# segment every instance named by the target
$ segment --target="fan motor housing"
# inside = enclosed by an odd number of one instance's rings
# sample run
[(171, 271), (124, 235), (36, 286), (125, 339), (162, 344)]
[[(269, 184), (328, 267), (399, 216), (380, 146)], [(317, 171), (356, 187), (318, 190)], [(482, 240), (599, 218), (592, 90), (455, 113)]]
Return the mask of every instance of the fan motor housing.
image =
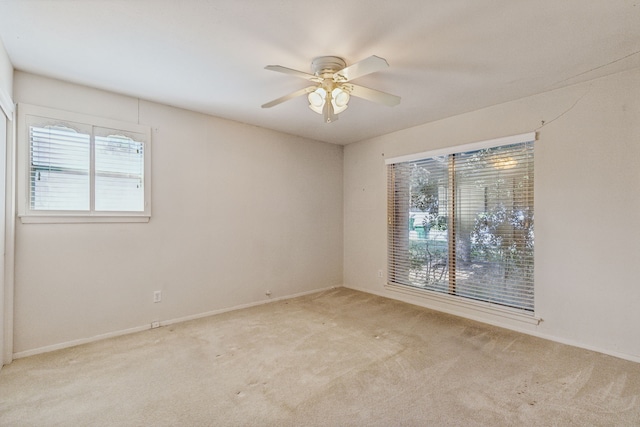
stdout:
[(311, 64), (311, 68), (314, 74), (318, 76), (322, 76), (326, 74), (333, 74), (341, 70), (346, 67), (346, 63), (344, 59), (334, 56), (321, 56), (313, 59)]

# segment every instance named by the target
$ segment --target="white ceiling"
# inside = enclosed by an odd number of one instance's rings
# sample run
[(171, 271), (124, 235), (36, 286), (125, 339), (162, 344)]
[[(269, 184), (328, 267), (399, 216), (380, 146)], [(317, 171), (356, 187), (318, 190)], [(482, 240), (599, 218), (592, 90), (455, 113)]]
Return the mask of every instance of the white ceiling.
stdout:
[[(640, 0), (271, 0), (0, 0), (0, 35), (14, 68), (206, 113), (220, 117), (332, 143), (345, 144), (640, 66)], [(269, 109), (261, 109), (261, 104), (306, 86), (305, 80), (263, 69), (270, 63), (309, 72), (312, 58), (322, 55), (342, 56), (350, 64), (374, 54), (386, 58), (391, 67), (359, 79), (354, 83), (402, 96), (401, 105), (389, 107), (354, 98), (339, 120), (328, 125), (308, 107), (304, 96)]]

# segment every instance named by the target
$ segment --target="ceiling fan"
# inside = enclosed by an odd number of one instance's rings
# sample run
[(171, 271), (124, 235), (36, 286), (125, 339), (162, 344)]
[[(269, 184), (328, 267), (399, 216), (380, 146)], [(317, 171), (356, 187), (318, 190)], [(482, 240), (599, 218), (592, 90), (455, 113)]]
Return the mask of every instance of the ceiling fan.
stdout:
[(379, 71), (389, 66), (384, 58), (373, 55), (347, 67), (344, 59), (334, 56), (323, 56), (313, 59), (311, 66), (312, 74), (307, 73), (278, 65), (267, 65), (265, 69), (292, 75), (313, 82), (314, 84), (284, 96), (262, 105), (262, 108), (269, 108), (302, 95), (307, 95), (310, 109), (317, 113), (322, 114), (326, 123), (330, 123), (338, 119), (337, 115), (347, 108), (350, 96), (354, 96), (389, 106), (394, 106), (400, 103), (400, 97), (351, 83), (351, 81), (368, 74)]

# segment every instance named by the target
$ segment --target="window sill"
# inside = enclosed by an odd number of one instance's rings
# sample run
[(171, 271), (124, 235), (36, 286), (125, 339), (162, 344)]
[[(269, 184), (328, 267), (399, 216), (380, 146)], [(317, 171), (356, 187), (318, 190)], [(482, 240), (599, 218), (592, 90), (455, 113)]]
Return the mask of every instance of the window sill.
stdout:
[(462, 310), (467, 310), (475, 312), (522, 322), (533, 325), (539, 325), (542, 319), (537, 317), (532, 313), (499, 305), (481, 301), (477, 301), (466, 299), (424, 289), (414, 288), (409, 286), (392, 283), (386, 283), (385, 288), (390, 291), (417, 297), (432, 302), (440, 304), (445, 304), (451, 308), (449, 311), (453, 314)]
[(39, 224), (74, 223), (148, 223), (150, 219), (150, 215), (85, 215), (87, 216), (79, 215), (23, 215), (25, 216), (18, 216), (23, 224), (29, 224), (34, 223)]

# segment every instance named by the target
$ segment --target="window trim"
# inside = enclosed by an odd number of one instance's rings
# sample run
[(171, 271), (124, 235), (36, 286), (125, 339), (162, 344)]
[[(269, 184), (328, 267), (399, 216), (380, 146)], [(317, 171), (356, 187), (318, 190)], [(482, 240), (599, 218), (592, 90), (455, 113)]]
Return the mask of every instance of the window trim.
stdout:
[(481, 313), (517, 321), (533, 325), (539, 325), (543, 319), (535, 315), (535, 312), (530, 312), (497, 304), (484, 301), (461, 298), (459, 297), (426, 289), (421, 289), (391, 282), (387, 282), (384, 288), (395, 293), (417, 297), (438, 304), (444, 304), (449, 307), (449, 310), (442, 310), (454, 314), (459, 314), (458, 309), (469, 310), (474, 312)]
[(447, 155), (454, 153), (460, 153), (479, 150), (520, 143), (528, 141), (536, 141), (536, 132), (530, 132), (521, 134), (481, 141), (438, 149), (412, 154), (385, 159), (385, 165), (406, 162)]
[[(151, 214), (151, 128), (147, 126), (45, 107), (20, 103), (17, 109), (18, 114), (17, 139), (17, 200), (18, 216), (22, 223), (99, 223), (128, 222), (134, 223), (149, 222)], [(34, 117), (52, 121), (81, 123), (93, 127), (105, 128), (144, 135), (144, 208), (143, 212), (126, 212), (92, 211), (83, 212), (71, 211), (36, 211), (30, 209), (29, 200), (29, 135), (28, 131), (29, 117)]]
[[(384, 286), (386, 290), (396, 293), (416, 297), (435, 304), (434, 308), (439, 309), (443, 304), (448, 307), (445, 311), (455, 314), (461, 314), (460, 310), (499, 317), (522, 322), (533, 325), (539, 325), (543, 320), (536, 315), (535, 302), (533, 311), (510, 307), (490, 302), (463, 298), (427, 289), (421, 289), (393, 282), (387, 279)], [(388, 172), (388, 165), (413, 161), (459, 153), (474, 151), (537, 140), (536, 131), (521, 134), (486, 140), (411, 154), (394, 157), (385, 159), (385, 168)], [(391, 219), (389, 210), (393, 208), (388, 206), (386, 214), (387, 218), (386, 223), (389, 227)], [(390, 242), (387, 242), (387, 254), (389, 249)]]

